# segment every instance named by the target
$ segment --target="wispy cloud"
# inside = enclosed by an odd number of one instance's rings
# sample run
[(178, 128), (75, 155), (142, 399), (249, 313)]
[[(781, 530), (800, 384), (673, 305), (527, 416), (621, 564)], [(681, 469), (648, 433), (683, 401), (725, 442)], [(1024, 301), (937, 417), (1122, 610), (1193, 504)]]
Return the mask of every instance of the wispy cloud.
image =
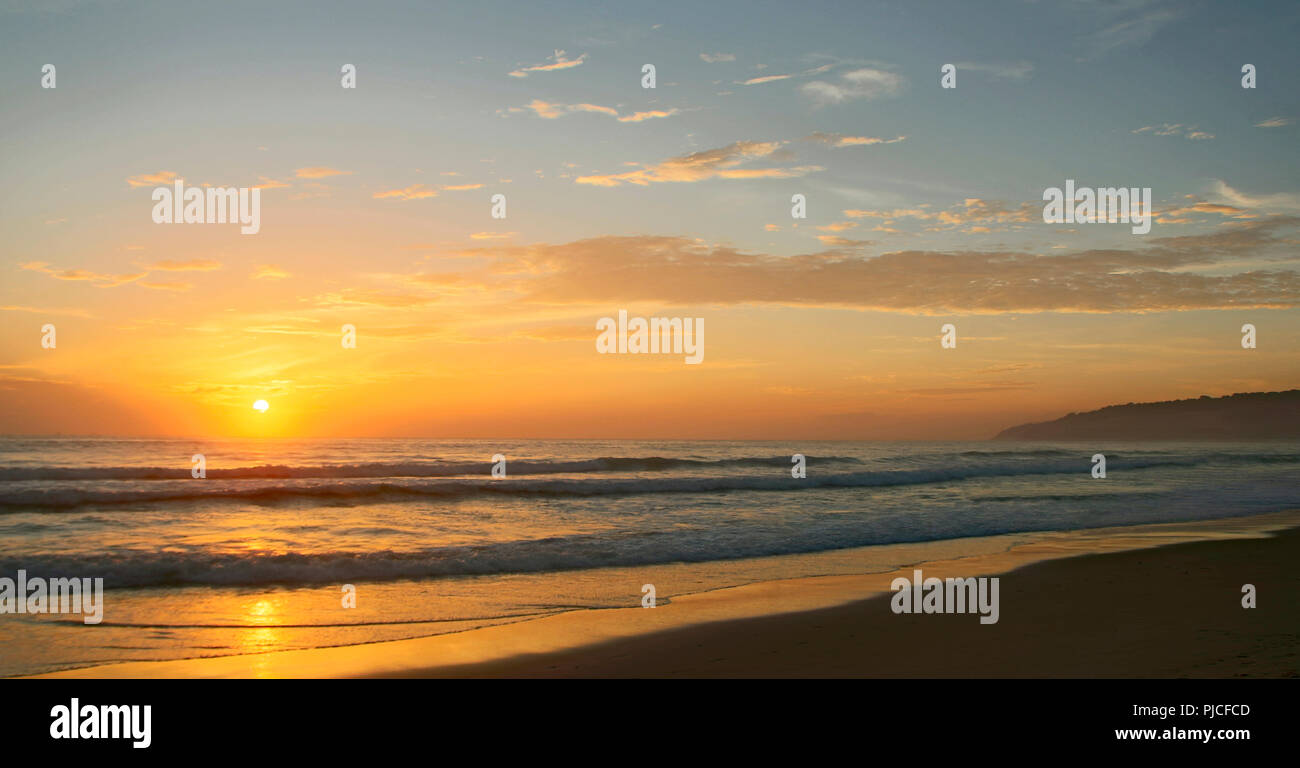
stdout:
[[(764, 75), (755, 77), (739, 82), (742, 85), (758, 85), (772, 82), (776, 82), (794, 78), (798, 78), (822, 74), (830, 70), (836, 66), (836, 62), (834, 62), (807, 69), (801, 72), (771, 75)], [(760, 65), (758, 69), (763, 69), (767, 65)]]
[(587, 57), (586, 52), (575, 59), (566, 58), (566, 52), (562, 50), (556, 50), (553, 56), (548, 57), (550, 63), (522, 67), (509, 73), (510, 77), (524, 78), (535, 72), (546, 72), (568, 69), (582, 65)]
[(262, 264), (256, 266), (251, 275), (251, 279), (283, 279), (292, 276), (289, 272), (273, 264)]
[(439, 191), (424, 184), (420, 183), (403, 188), (384, 191), (374, 193), (372, 197), (376, 199), (388, 199), (411, 200), (436, 197)]
[(1300, 196), (1292, 193), (1279, 193), (1264, 195), (1253, 195), (1237, 190), (1221, 180), (1215, 180), (1212, 186), (1210, 196), (1217, 200), (1240, 208), (1269, 213), (1291, 213), (1300, 212)]
[[(1300, 217), (1276, 217), (1266, 220), (1233, 223), (1206, 235), (1148, 239), (1133, 249), (1078, 250), (1050, 256), (1022, 251), (897, 251), (873, 255), (840, 248), (793, 257), (751, 253), (681, 237), (603, 237), (556, 245), (501, 246), (477, 252), (493, 262), (483, 279), (499, 279), (504, 273), (517, 276), (513, 287), (535, 302), (658, 302), (674, 304), (770, 304), (849, 307), (916, 314), (1077, 312), (1120, 313), (1260, 307), (1300, 308), (1300, 273), (1283, 267), (1295, 257), (1286, 248), (1300, 223)], [(1273, 260), (1269, 268), (1223, 274), (1245, 258)]]
[(860, 136), (849, 136), (831, 133), (815, 132), (807, 137), (808, 140), (817, 141), (836, 148), (877, 145), (875, 144), (890, 144), (904, 141), (906, 136), (900, 136), (890, 139)]
[[(863, 218), (880, 219), (887, 226), (898, 220), (915, 220), (927, 223), (929, 232), (957, 228), (965, 228), (972, 233), (988, 233), (995, 226), (1004, 227), (1008, 225), (1025, 224), (1036, 220), (1041, 213), (1040, 204), (1028, 202), (1012, 207), (1002, 201), (977, 198), (967, 198), (960, 204), (937, 210), (928, 206), (912, 208), (875, 210), (867, 209), (850, 209), (843, 212), (845, 216), (855, 219)], [(890, 229), (878, 227), (875, 231), (895, 231)]]
[(656, 183), (696, 182), (714, 178), (739, 179), (791, 178), (822, 170), (820, 166), (750, 168), (738, 167), (752, 161), (770, 157), (779, 150), (783, 142), (738, 141), (725, 147), (695, 153), (670, 159), (623, 173), (583, 176), (576, 179), (576, 183), (600, 186), (617, 186), (623, 184), (645, 185)]
[(1214, 139), (1216, 135), (1198, 130), (1196, 125), (1189, 125), (1162, 123), (1163, 124), (1146, 126), (1130, 131), (1135, 134), (1149, 133), (1156, 136), (1181, 136), (1190, 140), (1203, 140)]
[(1100, 21), (1104, 26), (1081, 36), (1081, 43), (1088, 57), (1098, 57), (1119, 49), (1138, 48), (1146, 44), (1163, 29), (1181, 18), (1184, 8), (1180, 7), (1175, 0), (1082, 0), (1076, 3), (1082, 19), (1091, 22)]
[(369, 307), (389, 309), (410, 309), (424, 307), (434, 303), (435, 298), (426, 295), (389, 293), (365, 289), (346, 289), (342, 291), (327, 293), (316, 297), (311, 301), (317, 306), (327, 308), (350, 307)]
[(901, 76), (883, 70), (871, 68), (861, 68), (842, 73), (837, 81), (811, 81), (800, 86), (800, 91), (821, 105), (831, 105), (857, 100), (867, 100), (894, 95), (901, 89), (905, 82)]
[(845, 238), (839, 235), (832, 235), (822, 234), (815, 237), (826, 246), (841, 248), (858, 248), (872, 245), (874, 241)]
[(1244, 208), (1225, 204), (1200, 201), (1187, 205), (1156, 211), (1156, 222), (1162, 224), (1184, 224), (1193, 221), (1191, 217), (1200, 214), (1207, 214), (1236, 219), (1249, 219), (1258, 218), (1259, 214), (1253, 213)]
[(352, 171), (345, 171), (323, 166), (308, 167), (300, 168), (295, 171), (295, 176), (299, 178), (310, 179), (316, 179), (329, 177), (339, 175), (350, 175)]
[(641, 122), (650, 119), (670, 117), (679, 113), (680, 110), (676, 108), (642, 111), (624, 115), (615, 108), (588, 103), (568, 104), (548, 102), (540, 99), (535, 99), (524, 107), (512, 107), (505, 111), (512, 113), (531, 111), (543, 119), (557, 119), (567, 114), (578, 113), (596, 113), (615, 118), (618, 122), (629, 123)]
[(768, 75), (755, 77), (741, 82), (742, 85), (755, 85), (784, 80), (796, 77), (796, 75), (790, 74), (781, 74), (777, 75)]
[(156, 173), (135, 175), (126, 179), (127, 183), (132, 187), (154, 187), (172, 183), (177, 177), (177, 173), (169, 171), (161, 171)]
[(483, 188), (485, 185), (481, 183), (473, 183), (449, 185), (444, 185), (435, 188), (422, 183), (418, 183), (407, 187), (377, 192), (371, 196), (376, 199), (416, 200), (436, 197), (441, 191), (469, 191)]
[(617, 121), (627, 123), (636, 123), (651, 119), (663, 118), (670, 117), (679, 113), (678, 108), (671, 108), (666, 110), (651, 110), (635, 112), (629, 115), (620, 115)]
[(1265, 120), (1255, 124), (1255, 127), (1270, 128), (1284, 127), (1290, 125), (1294, 122), (1294, 118), (1277, 116)]
[(735, 54), (725, 53), (699, 53), (700, 59), (707, 63), (734, 62), (736, 58)]
[(83, 281), (92, 283), (100, 287), (109, 288), (121, 286), (138, 280), (146, 276), (148, 271), (119, 274), (108, 274), (79, 269), (59, 269), (53, 268), (46, 262), (35, 261), (19, 264), (20, 268), (26, 270), (40, 272), (56, 279), (68, 281)]
[(20, 305), (0, 305), (0, 311), (7, 311), (28, 313), (46, 315), (60, 315), (80, 317), (92, 317), (91, 313), (87, 310), (83, 308), (61, 308), (39, 307)]

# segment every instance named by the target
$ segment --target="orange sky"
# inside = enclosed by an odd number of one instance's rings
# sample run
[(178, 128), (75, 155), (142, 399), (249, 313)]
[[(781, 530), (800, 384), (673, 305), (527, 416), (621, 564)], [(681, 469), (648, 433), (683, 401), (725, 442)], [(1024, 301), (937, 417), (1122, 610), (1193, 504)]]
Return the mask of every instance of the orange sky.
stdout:
[[(1240, 68), (1234, 51), (1209, 61), (1192, 42), (1174, 53), (1132, 36), (1108, 37), (1125, 19), (1071, 17), (1069, 9), (1030, 7), (1013, 19), (955, 4), (949, 9), (971, 49), (957, 52), (920, 18), (875, 17), (856, 3), (814, 20), (795, 7), (746, 12), (746, 28), (720, 32), (628, 11), (595, 18), (514, 6), (519, 24), (500, 30), (489, 7), (402, 25), (347, 7), (330, 16), (283, 11), (250, 30), (214, 10), (194, 10), (199, 37), (170, 35), (167, 17), (97, 5), (48, 25), (38, 13), (13, 12), (0, 32), (0, 94), (14, 118), (1, 124), (0, 367), (0, 433), (238, 436), (980, 439), (1014, 424), (1117, 403), (1300, 387), (1300, 209), (1292, 93), (1277, 77), (1248, 93), (1230, 76)], [(1136, 236), (1128, 225), (1043, 223), (1042, 193), (1072, 178), (1091, 185), (1153, 187), (1152, 232)], [(188, 185), (261, 187), (261, 231), (247, 236), (230, 224), (154, 224), (151, 191), (181, 179)], [(597, 320), (618, 314), (706, 319), (705, 362), (687, 366), (679, 355), (597, 355)], [(1162, 99), (1120, 93), (1095, 69), (1102, 60), (1114, 71), (1162, 71)], [(1193, 17), (1181, 34), (1215, 40), (1216, 19)], [(939, 88), (939, 64), (959, 55), (957, 90)], [(37, 57), (58, 63), (58, 88), (41, 89)], [(1241, 324), (1257, 325), (1258, 349), (1241, 349)], [(357, 63), (357, 89), (341, 88), (342, 63)], [(940, 348), (940, 327), (956, 324), (958, 347)], [(642, 87), (644, 62), (660, 66), (657, 88)], [(133, 53), (144, 47), (167, 67), (148, 68)], [(344, 324), (357, 327), (357, 348), (340, 345)], [(504, 220), (490, 214), (496, 194), (509, 200)], [(41, 347), (44, 325), (56, 326), (57, 347)], [(793, 196), (806, 200), (806, 218), (793, 217)]]

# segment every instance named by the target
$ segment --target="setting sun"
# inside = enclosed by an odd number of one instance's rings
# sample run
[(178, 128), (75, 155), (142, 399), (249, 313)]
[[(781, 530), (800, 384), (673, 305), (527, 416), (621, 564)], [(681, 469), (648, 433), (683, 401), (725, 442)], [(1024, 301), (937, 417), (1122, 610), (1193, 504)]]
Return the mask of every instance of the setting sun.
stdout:
[(254, 402), (253, 407), (256, 410), (263, 413), (269, 409), (269, 404), (265, 399), (260, 399)]

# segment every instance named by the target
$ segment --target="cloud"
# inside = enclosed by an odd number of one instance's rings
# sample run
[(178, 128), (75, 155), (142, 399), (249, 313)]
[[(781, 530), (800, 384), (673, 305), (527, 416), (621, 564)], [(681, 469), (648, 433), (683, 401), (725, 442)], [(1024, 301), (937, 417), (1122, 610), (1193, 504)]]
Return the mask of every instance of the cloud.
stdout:
[(821, 166), (805, 166), (785, 168), (743, 168), (737, 167), (751, 161), (769, 157), (779, 149), (783, 142), (768, 142), (739, 141), (727, 146), (670, 159), (631, 171), (615, 174), (583, 176), (576, 179), (576, 183), (600, 186), (617, 186), (624, 184), (647, 185), (651, 183), (666, 183), (693, 182), (716, 178), (733, 179), (791, 178), (822, 170)]
[(283, 279), (292, 276), (289, 272), (275, 265), (269, 264), (256, 265), (250, 279)]
[(567, 59), (564, 50), (556, 50), (553, 56), (548, 58), (552, 63), (523, 67), (509, 73), (510, 77), (523, 78), (528, 77), (530, 73), (555, 71), (567, 69), (579, 66), (584, 62), (588, 54), (584, 53), (576, 59)]
[[(740, 82), (741, 85), (755, 85), (780, 81), (793, 78), (821, 74), (828, 71), (834, 67), (835, 63), (821, 65), (798, 73), (759, 76)], [(767, 65), (759, 65), (758, 69), (764, 69)]]
[(371, 195), (375, 199), (388, 199), (409, 200), (424, 199), (438, 196), (440, 191), (469, 191), (483, 188), (485, 184), (479, 183), (446, 185), (436, 188), (419, 183), (408, 187), (378, 192)]
[(150, 265), (150, 269), (166, 271), (209, 271), (221, 269), (223, 265), (217, 261), (209, 259), (191, 259), (186, 261), (168, 260), (159, 261)]
[[(869, 218), (882, 219), (887, 223), (900, 219), (910, 219), (932, 223), (931, 231), (976, 225), (1002, 225), (1027, 223), (1040, 220), (1041, 208), (1038, 203), (1027, 202), (1013, 208), (1001, 201), (967, 197), (962, 204), (939, 210), (935, 210), (925, 207), (906, 209), (878, 210), (855, 209), (845, 210), (843, 215), (853, 218)], [(974, 232), (989, 232), (988, 226), (984, 226)]]
[(6, 311), (21, 312), (45, 315), (61, 315), (91, 318), (91, 313), (83, 308), (60, 308), (38, 307), (19, 305), (4, 305), (0, 307), (0, 311)]
[(525, 107), (510, 107), (509, 112), (521, 112), (531, 108), (539, 117), (546, 119), (555, 119), (561, 117), (567, 110), (566, 105), (560, 104), (552, 104), (539, 99), (535, 99)]
[(838, 82), (814, 81), (803, 84), (799, 89), (820, 105), (837, 104), (860, 99), (871, 99), (895, 95), (901, 88), (904, 83), (903, 78), (895, 74), (874, 68), (862, 68), (842, 73)]
[(1300, 212), (1300, 195), (1285, 193), (1278, 193), (1270, 195), (1249, 195), (1230, 186), (1221, 180), (1215, 180), (1212, 186), (1210, 196), (1216, 200), (1237, 207), (1257, 211), (1276, 213), (1293, 213)]
[(887, 139), (872, 137), (848, 136), (831, 133), (815, 132), (807, 137), (808, 140), (821, 142), (833, 147), (839, 148), (880, 144), (890, 144), (904, 141), (908, 137), (900, 135), (892, 139)]
[(339, 175), (349, 175), (353, 172), (339, 170), (327, 167), (317, 166), (313, 167), (298, 168), (295, 172), (296, 177), (308, 179), (316, 179)]
[(535, 99), (524, 107), (510, 107), (507, 112), (518, 113), (530, 110), (543, 119), (557, 119), (567, 114), (584, 112), (601, 114), (615, 118), (620, 122), (641, 122), (649, 119), (670, 117), (679, 113), (680, 109), (654, 110), (638, 112), (622, 116), (617, 109), (589, 103), (567, 104), (547, 102), (540, 99)]
[(404, 188), (390, 190), (374, 193), (372, 197), (375, 199), (388, 199), (411, 200), (437, 197), (438, 191), (423, 184), (415, 184)]
[(1294, 122), (1294, 118), (1277, 116), (1265, 120), (1259, 123), (1255, 124), (1255, 127), (1268, 128), (1284, 127), (1290, 125)]
[(153, 187), (170, 184), (177, 178), (177, 173), (169, 171), (162, 171), (152, 174), (141, 174), (127, 178), (126, 180), (130, 187)]
[(1162, 224), (1179, 224), (1188, 223), (1192, 220), (1186, 217), (1192, 214), (1210, 214), (1237, 219), (1256, 219), (1258, 215), (1240, 207), (1203, 201), (1181, 207), (1163, 210), (1156, 212), (1156, 222)]
[(1162, 123), (1164, 124), (1147, 126), (1130, 131), (1135, 134), (1152, 133), (1158, 136), (1169, 136), (1180, 135), (1186, 127), (1181, 124), (1174, 124)]
[(107, 274), (78, 269), (54, 269), (44, 262), (26, 262), (18, 265), (21, 269), (43, 273), (60, 280), (73, 281), (83, 281), (95, 284), (99, 287), (109, 288), (116, 287), (139, 280), (147, 275), (147, 271), (123, 274)]
[(665, 118), (678, 114), (679, 110), (675, 107), (667, 110), (653, 110), (637, 112), (630, 115), (625, 115), (617, 117), (619, 122), (641, 122), (648, 119)]
[(707, 63), (734, 62), (736, 58), (735, 54), (725, 53), (715, 53), (711, 54), (705, 53), (700, 53), (699, 58)]
[(838, 235), (816, 235), (817, 239), (825, 245), (833, 247), (844, 248), (858, 248), (873, 244), (873, 241), (844, 238)]
[[(618, 113), (616, 109), (588, 103), (581, 103), (562, 107), (568, 111), (589, 112), (603, 114), (616, 117)], [(553, 113), (547, 117), (558, 117), (559, 115)], [(554, 105), (558, 107), (563, 105)]]
[(1087, 20), (1100, 19), (1105, 26), (1081, 37), (1081, 42), (1090, 57), (1098, 57), (1118, 49), (1142, 47), (1161, 30), (1181, 17), (1182, 10), (1168, 0), (1091, 0), (1093, 1), (1076, 3)]
[(1214, 213), (1227, 216), (1242, 216), (1246, 215), (1243, 209), (1225, 205), (1201, 202), (1197, 202), (1186, 209), (1197, 212)]
[[(126, 179), (129, 186), (134, 188), (141, 187), (153, 187), (170, 185), (176, 181), (179, 177), (177, 173), (169, 171), (161, 171), (156, 173), (135, 175)], [(350, 173), (327, 168), (303, 168), (296, 171), (299, 178), (318, 178), (326, 176)], [(287, 183), (264, 176), (258, 176), (260, 183), (252, 186), (261, 189), (283, 188), (291, 186)], [(205, 183), (201, 186), (211, 186)]]
[(779, 75), (771, 75), (755, 77), (741, 82), (742, 85), (754, 85), (761, 84), (789, 79), (796, 76), (791, 74), (783, 74)]
[(43, 262), (29, 262), (18, 265), (23, 269), (42, 273), (59, 280), (87, 282), (101, 288), (113, 288), (132, 283), (148, 289), (178, 292), (190, 290), (193, 286), (187, 282), (150, 280), (145, 279), (152, 269), (167, 272), (190, 271), (209, 271), (222, 268), (218, 261), (203, 259), (192, 259), (187, 261), (163, 260), (150, 265), (147, 271), (122, 274), (108, 274), (79, 269), (56, 269)]
[(323, 294), (314, 298), (311, 302), (320, 307), (330, 308), (345, 307), (369, 307), (389, 309), (406, 309), (423, 307), (434, 303), (435, 299), (424, 295), (383, 293), (378, 291), (358, 289), (346, 289), (342, 291)]
[[(1300, 217), (1276, 217), (1267, 220), (1233, 223), (1206, 235), (1146, 239), (1133, 249), (1082, 250), (1052, 255), (1015, 251), (898, 251), (872, 255), (841, 248), (792, 257), (745, 252), (684, 237), (641, 236), (592, 238), (559, 245), (498, 246), (475, 251), (492, 262), (480, 277), (489, 281), (511, 280), (510, 287), (532, 301), (546, 303), (652, 302), (679, 305), (767, 304), (845, 307), (916, 314), (1079, 312), (1095, 313), (1300, 307), (1300, 280), (1287, 241), (1295, 236)], [(1266, 261), (1271, 268), (1225, 273), (1242, 260)]]

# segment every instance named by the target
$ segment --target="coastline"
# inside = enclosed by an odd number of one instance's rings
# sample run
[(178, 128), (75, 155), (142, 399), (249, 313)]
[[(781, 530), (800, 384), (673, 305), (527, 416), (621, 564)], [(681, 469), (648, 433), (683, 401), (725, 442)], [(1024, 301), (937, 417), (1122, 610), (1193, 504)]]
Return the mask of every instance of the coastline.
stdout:
[[(1003, 551), (923, 562), (887, 572), (772, 580), (674, 597), (653, 609), (637, 607), (580, 610), (455, 633), (361, 645), (166, 661), (128, 662), (60, 671), (35, 677), (89, 678), (254, 677), (570, 677), (847, 676), (880, 677), (1297, 676), (1297, 639), (1300, 635), (1300, 579), (1291, 567), (1300, 551), (1300, 509), (1248, 517), (1031, 534), (1009, 534)], [(889, 609), (889, 583), (899, 575), (910, 576), (914, 566), (935, 577), (999, 576), (1002, 582), (1000, 622), (985, 627), (972, 615), (894, 615)], [(1242, 609), (1240, 588), (1253, 583), (1260, 593), (1258, 609)]]

